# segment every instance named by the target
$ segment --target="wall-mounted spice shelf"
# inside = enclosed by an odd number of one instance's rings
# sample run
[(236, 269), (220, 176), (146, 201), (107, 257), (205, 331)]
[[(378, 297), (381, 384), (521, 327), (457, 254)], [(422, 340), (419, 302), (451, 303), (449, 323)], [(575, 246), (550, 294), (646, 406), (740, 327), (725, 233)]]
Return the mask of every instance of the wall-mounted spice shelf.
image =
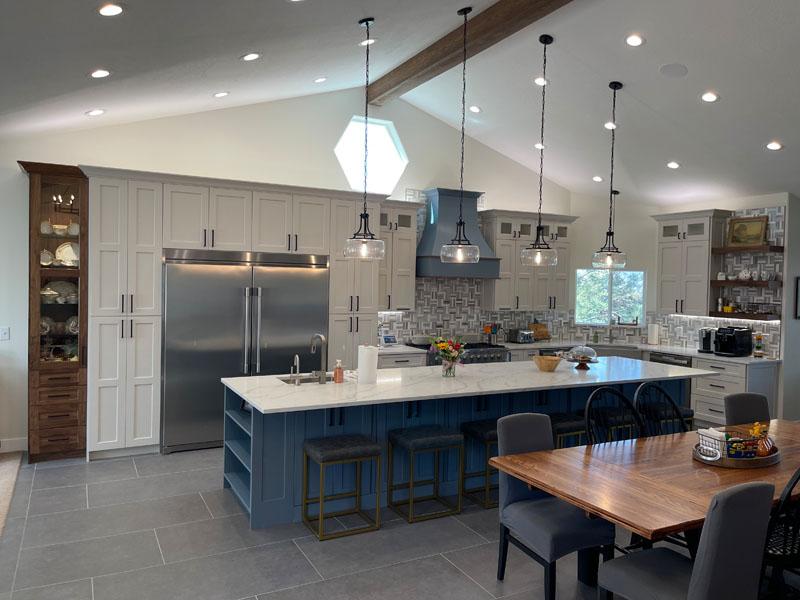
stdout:
[(768, 288), (777, 288), (782, 286), (782, 281), (770, 280), (772, 281), (738, 280), (711, 280), (711, 288), (732, 287)]
[(711, 311), (708, 316), (721, 318), (747, 320), (766, 321), (780, 320), (780, 316), (776, 315), (756, 313), (750, 313), (738, 312), (730, 313), (714, 311)]
[(711, 249), (712, 254), (717, 255), (745, 253), (784, 253), (784, 246), (772, 245), (758, 245), (756, 246), (752, 246), (730, 247), (726, 246), (722, 247), (715, 247)]

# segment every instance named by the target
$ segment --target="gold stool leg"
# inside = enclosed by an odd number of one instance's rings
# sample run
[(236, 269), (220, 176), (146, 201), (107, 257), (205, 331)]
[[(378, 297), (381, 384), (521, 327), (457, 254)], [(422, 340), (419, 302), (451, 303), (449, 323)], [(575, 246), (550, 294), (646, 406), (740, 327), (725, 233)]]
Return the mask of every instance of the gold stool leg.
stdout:
[(381, 477), (381, 463), (382, 459), (380, 455), (375, 457), (376, 470), (375, 491), (375, 522), (376, 528), (380, 528), (381, 522), (380, 493), (382, 480)]
[(413, 509), (414, 507), (414, 470), (415, 454), (413, 450), (409, 450), (409, 464), (410, 468), (409, 472), (408, 495), (409, 493), (408, 502), (408, 521), (413, 523), (414, 515)]
[(393, 473), (393, 447), (390, 441), (388, 444), (387, 469), (387, 506), (392, 507), (394, 503), (393, 498), (393, 488), (394, 484)]
[[(461, 477), (458, 480), (457, 507), (457, 513), (461, 513), (462, 509), (463, 483)], [(459, 469), (462, 473), (465, 467), (464, 454), (465, 454), (463, 442), (459, 447)]]
[(307, 524), (309, 520), (308, 511), (308, 457), (305, 451), (303, 453), (303, 469), (302, 492), (302, 517)]
[(434, 479), (433, 488), (433, 492), (434, 496), (439, 497), (440, 479), (440, 450), (436, 449), (434, 452), (434, 464), (433, 481)]
[(361, 510), (361, 498), (362, 484), (361, 480), (362, 472), (362, 463), (363, 459), (358, 459), (355, 464), (356, 474), (356, 500), (355, 507), (358, 512), (362, 511)]
[(321, 540), (324, 536), (324, 510), (325, 488), (325, 462), (319, 464), (320, 469), (319, 480), (319, 498), (318, 503), (319, 505), (318, 536)]

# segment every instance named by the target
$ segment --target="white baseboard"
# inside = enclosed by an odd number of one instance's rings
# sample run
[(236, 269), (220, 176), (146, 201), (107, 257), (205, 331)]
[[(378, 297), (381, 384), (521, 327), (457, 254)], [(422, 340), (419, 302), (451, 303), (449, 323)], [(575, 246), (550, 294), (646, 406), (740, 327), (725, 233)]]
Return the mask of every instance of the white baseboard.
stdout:
[(159, 445), (150, 445), (148, 446), (144, 446), (128, 448), (94, 451), (89, 451), (89, 461), (94, 460), (135, 456), (150, 454), (155, 454), (159, 453), (160, 449)]
[(0, 453), (7, 453), (12, 452), (27, 451), (28, 445), (26, 436), (21, 438), (12, 438), (0, 439)]

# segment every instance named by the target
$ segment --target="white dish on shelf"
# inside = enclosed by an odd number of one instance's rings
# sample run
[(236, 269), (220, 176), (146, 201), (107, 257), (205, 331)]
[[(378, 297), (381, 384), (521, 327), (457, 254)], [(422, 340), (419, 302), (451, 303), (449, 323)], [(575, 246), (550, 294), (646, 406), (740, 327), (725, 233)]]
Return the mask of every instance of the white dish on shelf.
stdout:
[(78, 244), (74, 242), (67, 242), (58, 246), (55, 253), (55, 258), (65, 266), (75, 267), (78, 266), (79, 262), (80, 249)]
[(46, 249), (43, 249), (40, 254), (40, 266), (48, 266), (52, 265), (54, 261), (54, 257), (53, 253)]
[(53, 234), (59, 237), (66, 237), (68, 234), (68, 225), (53, 224), (52, 226)]

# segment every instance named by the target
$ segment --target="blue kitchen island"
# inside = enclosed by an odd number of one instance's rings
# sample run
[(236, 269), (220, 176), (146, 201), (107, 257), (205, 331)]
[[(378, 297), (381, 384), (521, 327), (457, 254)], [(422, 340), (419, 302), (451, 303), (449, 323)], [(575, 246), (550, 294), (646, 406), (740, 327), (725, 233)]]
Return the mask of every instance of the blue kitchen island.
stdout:
[[(522, 412), (574, 412), (583, 408), (590, 393), (599, 386), (612, 385), (632, 399), (637, 386), (648, 381), (659, 382), (679, 404), (688, 405), (690, 379), (717, 375), (713, 372), (617, 357), (603, 357), (587, 371), (579, 371), (563, 361), (553, 373), (541, 373), (532, 362), (497, 363), (458, 365), (456, 378), (442, 378), (441, 366), (379, 370), (376, 384), (359, 384), (354, 373), (348, 373), (344, 384), (286, 383), (286, 376), (232, 377), (221, 380), (225, 388), (224, 445), (224, 486), (231, 489), (250, 515), (251, 528), (301, 521), (303, 442), (307, 439), (344, 434), (364, 434), (378, 441), (384, 447), (382, 472), (386, 474), (386, 438), (390, 429), (427, 424), (444, 425), (458, 429), (461, 423)], [(355, 480), (352, 465), (330, 467), (326, 477), (326, 495), (352, 490)], [(363, 506), (371, 509), (375, 504), (376, 485), (380, 486), (381, 505), (386, 503), (386, 476), (377, 484), (372, 470), (365, 470), (362, 482)], [(453, 456), (443, 463), (442, 493), (455, 495), (458, 481), (457, 457)], [(482, 450), (468, 446), (465, 456), (467, 471), (480, 470), (485, 459)], [(398, 454), (393, 461), (397, 480), (406, 479), (409, 465)], [(421, 478), (432, 475), (433, 461), (424, 462), (424, 456), (414, 468)], [(318, 478), (311, 472), (309, 494), (316, 495)], [(331, 511), (339, 508), (333, 501), (325, 504)]]

